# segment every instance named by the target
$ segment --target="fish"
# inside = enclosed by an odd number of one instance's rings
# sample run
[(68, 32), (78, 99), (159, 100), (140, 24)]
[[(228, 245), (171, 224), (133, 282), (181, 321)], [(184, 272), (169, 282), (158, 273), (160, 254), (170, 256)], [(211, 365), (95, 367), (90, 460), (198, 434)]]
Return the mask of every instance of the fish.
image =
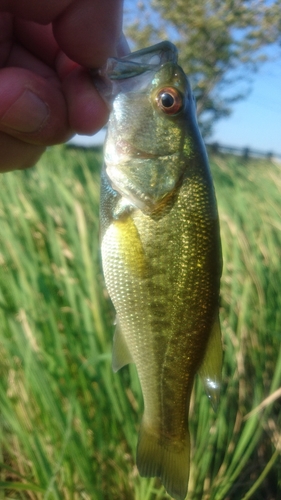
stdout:
[(136, 461), (140, 475), (144, 477), (159, 477), (169, 495), (177, 500), (183, 500), (187, 495), (190, 463), (190, 440), (188, 424), (190, 399), (195, 376), (198, 371), (214, 409), (218, 404), (221, 383), (222, 343), (219, 316), (220, 282), (222, 263), (219, 222), (216, 198), (205, 147), (198, 127), (195, 102), (187, 76), (177, 62), (177, 49), (172, 43), (165, 41), (150, 47), (139, 50), (121, 58), (110, 58), (100, 73), (99, 90), (111, 107), (104, 153), (104, 164), (101, 176), (100, 223), (102, 264), (106, 287), (116, 312), (116, 328), (113, 340), (112, 366), (115, 372), (129, 363), (135, 363), (143, 395), (144, 411), (139, 432)]

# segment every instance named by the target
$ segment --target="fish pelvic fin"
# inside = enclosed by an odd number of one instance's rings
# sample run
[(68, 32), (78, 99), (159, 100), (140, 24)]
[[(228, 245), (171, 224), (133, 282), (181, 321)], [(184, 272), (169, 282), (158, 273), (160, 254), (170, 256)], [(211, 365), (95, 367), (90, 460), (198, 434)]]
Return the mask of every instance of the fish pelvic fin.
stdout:
[(223, 356), (220, 324), (218, 312), (217, 313), (213, 324), (204, 359), (198, 372), (200, 376), (207, 394), (210, 399), (214, 411), (216, 411), (218, 406), (221, 386), (221, 380), (222, 360)]
[(116, 372), (124, 366), (130, 363), (134, 362), (121, 329), (119, 324), (118, 317), (116, 320), (116, 328), (113, 339), (112, 367), (113, 371)]
[(120, 220), (114, 220), (107, 234), (108, 239), (107, 244), (110, 248), (113, 242), (117, 242), (120, 264), (135, 277), (142, 278), (144, 277), (147, 271), (147, 266), (142, 242), (137, 228), (133, 220), (130, 216), (121, 218)]
[(184, 500), (187, 494), (189, 476), (190, 458), (190, 444), (189, 433), (187, 429), (186, 437), (184, 442), (174, 442), (171, 440), (164, 439), (159, 435), (149, 432), (143, 421), (139, 433), (137, 452), (137, 465), (139, 472), (142, 477), (152, 477), (156, 476), (160, 478), (168, 494), (176, 500)]

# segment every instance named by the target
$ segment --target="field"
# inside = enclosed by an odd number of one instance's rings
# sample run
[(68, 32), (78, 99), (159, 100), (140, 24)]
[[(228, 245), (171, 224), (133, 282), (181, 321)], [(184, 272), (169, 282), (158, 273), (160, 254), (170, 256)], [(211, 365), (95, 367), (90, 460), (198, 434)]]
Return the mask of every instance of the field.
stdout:
[[(84, 152), (63, 147), (55, 147), (48, 150), (36, 168), (29, 171), (4, 174), (0, 177), (0, 435), (0, 499), (63, 500), (163, 500), (168, 498), (158, 479), (140, 479), (135, 464), (137, 434), (142, 412), (142, 398), (134, 366), (126, 367), (116, 374), (111, 371), (111, 354), (114, 314), (104, 288), (100, 265), (98, 238), (99, 175), (102, 152)], [(214, 413), (198, 379), (195, 384), (191, 407), (192, 464), (188, 500), (276, 500), (281, 491), (281, 185), (281, 166), (252, 159), (245, 163), (238, 158), (216, 156), (211, 162), (220, 213), (224, 262), (221, 295), (221, 315), (224, 349), (223, 384), (219, 410)]]

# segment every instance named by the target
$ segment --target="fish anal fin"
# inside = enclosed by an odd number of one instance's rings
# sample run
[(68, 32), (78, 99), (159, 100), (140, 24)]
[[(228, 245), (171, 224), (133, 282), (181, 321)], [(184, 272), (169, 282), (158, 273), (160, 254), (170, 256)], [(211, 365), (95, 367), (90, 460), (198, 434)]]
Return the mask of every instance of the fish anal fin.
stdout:
[(217, 313), (213, 324), (205, 355), (205, 356), (198, 372), (205, 388), (207, 394), (210, 399), (214, 411), (216, 411), (218, 406), (221, 384), (222, 356), (223, 358), (220, 322), (218, 313)]
[(190, 458), (190, 443), (188, 429), (186, 432), (185, 442), (176, 442), (164, 440), (156, 433), (149, 432), (143, 421), (139, 433), (137, 452), (137, 465), (139, 472), (142, 477), (152, 477), (156, 476), (160, 478), (168, 494), (175, 500), (184, 500), (186, 496), (187, 492), (189, 476)]
[(112, 367), (114, 372), (116, 372), (124, 366), (130, 363), (134, 362), (130, 352), (127, 345), (126, 341), (120, 327), (118, 319), (116, 323), (116, 328), (113, 339)]

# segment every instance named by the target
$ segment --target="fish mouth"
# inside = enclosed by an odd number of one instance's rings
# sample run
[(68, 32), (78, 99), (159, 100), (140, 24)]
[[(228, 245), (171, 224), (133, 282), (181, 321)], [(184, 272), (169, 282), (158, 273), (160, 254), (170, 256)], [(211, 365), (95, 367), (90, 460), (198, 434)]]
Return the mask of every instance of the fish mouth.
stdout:
[(133, 156), (137, 158), (143, 159), (156, 158), (160, 156), (155, 153), (151, 153), (137, 148), (127, 141), (126, 141), (122, 139), (116, 143), (116, 152), (118, 155), (127, 156)]
[(139, 209), (144, 213), (149, 214), (157, 210), (163, 203), (174, 191), (182, 174), (177, 175), (163, 175), (163, 166), (167, 161), (173, 164), (179, 155), (179, 151), (166, 153), (165, 152), (157, 153), (148, 152), (136, 147), (126, 140), (120, 138), (114, 142), (107, 144), (104, 159), (106, 172), (112, 187), (117, 192), (133, 206)]
[(106, 172), (111, 182), (112, 188), (118, 192), (121, 196), (125, 198), (134, 206), (144, 212), (150, 212), (154, 208), (155, 203), (151, 197), (146, 195), (139, 189), (138, 189), (130, 183), (126, 175), (122, 173), (113, 165), (106, 165)]
[(167, 200), (173, 196), (177, 188), (177, 183), (166, 190), (155, 192), (149, 192), (140, 184), (138, 185), (130, 180), (126, 173), (120, 171), (116, 165), (107, 165), (105, 162), (105, 170), (112, 188), (122, 196), (131, 206), (141, 210), (144, 214), (148, 215), (156, 212), (164, 206)]

